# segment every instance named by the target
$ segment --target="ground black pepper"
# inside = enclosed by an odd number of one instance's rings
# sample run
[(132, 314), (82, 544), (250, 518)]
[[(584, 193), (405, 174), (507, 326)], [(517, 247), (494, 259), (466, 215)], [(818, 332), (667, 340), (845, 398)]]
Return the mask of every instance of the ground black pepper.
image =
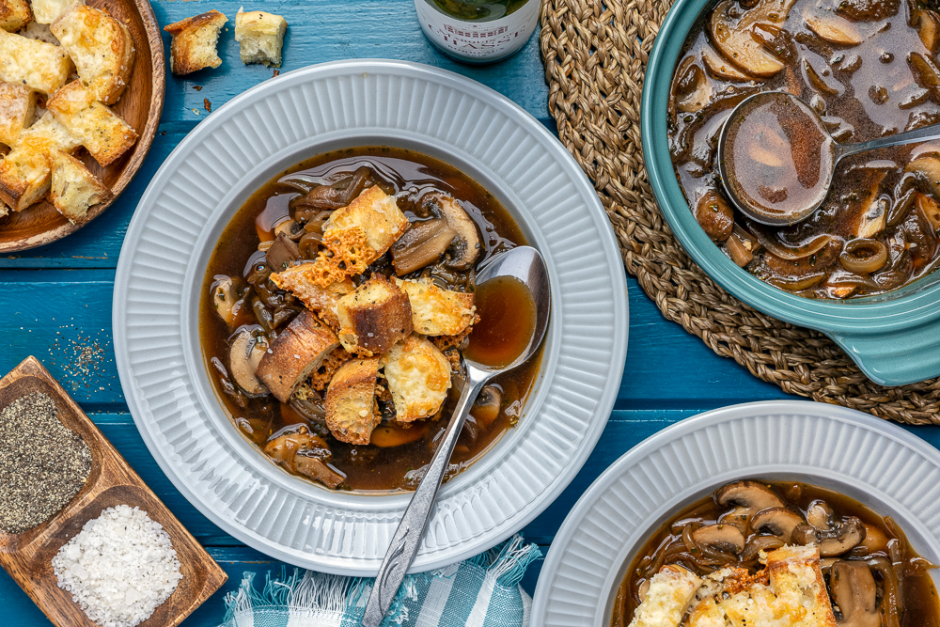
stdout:
[(0, 412), (0, 529), (8, 533), (21, 533), (42, 523), (63, 508), (81, 489), (88, 477), (91, 466), (91, 452), (81, 437), (64, 426), (57, 417), (56, 405), (48, 395), (37, 392), (18, 398)]

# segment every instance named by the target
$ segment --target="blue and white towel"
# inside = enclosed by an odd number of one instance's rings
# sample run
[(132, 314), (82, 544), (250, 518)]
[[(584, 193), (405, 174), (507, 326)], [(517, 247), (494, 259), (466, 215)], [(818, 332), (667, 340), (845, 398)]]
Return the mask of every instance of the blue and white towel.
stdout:
[[(519, 584), (529, 564), (542, 555), (536, 544), (525, 545), (521, 536), (516, 537), (475, 558), (435, 571), (407, 576), (383, 623), (383, 627), (524, 627), (528, 625), (531, 600)], [(289, 577), (285, 569), (277, 580), (268, 573), (263, 591), (257, 591), (252, 583), (256, 573), (246, 572), (238, 591), (227, 594), (225, 601), (227, 611), (222, 627), (359, 627), (374, 579), (342, 577), (295, 569)]]

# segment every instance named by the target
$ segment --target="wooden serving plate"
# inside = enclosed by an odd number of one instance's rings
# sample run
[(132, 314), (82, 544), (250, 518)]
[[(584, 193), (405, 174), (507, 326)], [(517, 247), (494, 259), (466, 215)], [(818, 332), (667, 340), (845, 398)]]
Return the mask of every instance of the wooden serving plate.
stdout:
[(171, 627), (176, 626), (226, 582), (228, 576), (148, 487), (35, 357), (29, 357), (0, 381), (0, 408), (4, 408), (19, 397), (34, 392), (44, 392), (56, 402), (59, 418), (65, 426), (82, 436), (92, 455), (92, 466), (87, 482), (78, 494), (58, 513), (41, 525), (17, 535), (0, 532), (0, 563), (52, 622), (59, 627), (96, 627), (66, 591), (58, 587), (51, 561), (61, 547), (79, 532), (87, 521), (98, 517), (104, 509), (121, 504), (138, 507), (167, 531), (178, 556), (183, 577), (177, 589), (140, 627)]
[(110, 107), (137, 131), (139, 138), (134, 147), (107, 167), (102, 167), (81, 148), (78, 155), (89, 169), (113, 192), (112, 200), (89, 208), (87, 221), (81, 225), (73, 225), (47, 201), (38, 202), (22, 212), (10, 212), (9, 216), (0, 220), (0, 253), (23, 250), (47, 244), (71, 234), (104, 212), (126, 188), (138, 170), (150, 148), (158, 126), (163, 106), (166, 77), (163, 46), (159, 27), (148, 0), (88, 0), (86, 4), (106, 11), (129, 28), (136, 50), (134, 68), (127, 86), (119, 101)]

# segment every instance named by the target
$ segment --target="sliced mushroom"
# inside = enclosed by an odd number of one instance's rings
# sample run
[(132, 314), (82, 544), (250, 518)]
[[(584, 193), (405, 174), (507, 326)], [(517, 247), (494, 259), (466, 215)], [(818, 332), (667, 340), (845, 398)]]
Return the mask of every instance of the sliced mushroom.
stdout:
[(737, 0), (723, 0), (712, 12), (709, 24), (712, 39), (725, 58), (752, 75), (762, 77), (769, 77), (776, 74), (784, 68), (784, 64), (770, 51), (753, 37), (753, 28), (759, 24), (772, 25), (783, 24), (795, 0), (759, 0), (755, 6), (741, 13)]
[(714, 524), (701, 527), (692, 532), (692, 539), (699, 544), (705, 545), (715, 550), (727, 553), (740, 553), (744, 548), (746, 542), (743, 534), (739, 528), (732, 524)]
[(803, 545), (816, 544), (822, 557), (829, 557), (841, 555), (852, 549), (861, 543), (866, 535), (866, 529), (863, 523), (856, 517), (851, 517), (840, 523), (836, 523), (827, 531), (819, 530), (808, 524), (798, 525), (793, 532), (792, 539), (797, 544)]
[(302, 256), (297, 244), (284, 233), (280, 233), (265, 253), (266, 262), (273, 272), (279, 272), (291, 266), (294, 261), (300, 260)]
[(712, 87), (703, 70), (695, 62), (694, 57), (687, 57), (684, 69), (680, 67), (677, 73), (678, 79), (675, 84), (676, 105), (679, 110), (686, 113), (694, 113), (699, 111), (709, 104), (713, 92)]
[(881, 627), (881, 616), (876, 607), (877, 595), (877, 587), (869, 566), (863, 562), (839, 560), (833, 563), (830, 569), (830, 587), (833, 599), (841, 615), (841, 619), (837, 619), (837, 624), (843, 627)]
[(805, 22), (809, 29), (822, 39), (830, 43), (843, 46), (855, 46), (860, 44), (863, 40), (858, 28), (852, 23), (842, 18), (832, 15), (821, 16), (809, 15), (804, 15)]
[(709, 46), (705, 46), (702, 51), (702, 61), (708, 71), (717, 78), (728, 81), (735, 82), (741, 82), (754, 80), (754, 77), (749, 75), (742, 71), (726, 60), (717, 52)]
[(753, 515), (762, 510), (766, 509), (783, 507), (784, 503), (767, 487), (757, 482), (745, 480), (728, 484), (716, 492), (716, 499), (719, 505), (725, 506), (730, 505), (736, 505), (735, 510), (723, 516), (721, 520), (745, 528)]
[(734, 224), (734, 217), (733, 212), (726, 200), (718, 191), (711, 189), (700, 198), (695, 207), (695, 219), (711, 240), (717, 243), (724, 242), (730, 237)]
[(484, 387), (470, 410), (471, 414), (478, 424), (485, 428), (489, 426), (498, 417), (501, 405), (502, 395), (499, 389), (493, 385), (489, 385)]
[(919, 10), (916, 12), (917, 18), (918, 34), (925, 48), (932, 53), (936, 52), (937, 44), (940, 43), (940, 19), (933, 11), (927, 10)]
[(907, 171), (919, 174), (927, 182), (934, 194), (940, 195), (940, 158), (933, 156), (925, 156), (911, 161), (906, 167)]
[(814, 500), (807, 509), (806, 518), (808, 523), (817, 530), (823, 531), (827, 531), (832, 528), (835, 515), (830, 506), (824, 500)]
[(390, 249), (392, 263), (398, 276), (402, 276), (420, 269), (437, 261), (441, 258), (450, 246), (457, 234), (444, 219), (434, 219), (413, 224), (409, 229)]
[(933, 198), (921, 193), (917, 193), (916, 200), (916, 208), (928, 219), (935, 231), (940, 230), (940, 205)]
[(888, 550), (889, 540), (888, 536), (877, 527), (875, 526), (863, 523), (865, 527), (866, 532), (863, 540), (859, 546), (865, 547), (870, 554)]
[(913, 51), (908, 57), (908, 61), (917, 84), (921, 87), (930, 91), (934, 98), (940, 98), (940, 71), (931, 59)]
[(334, 489), (343, 483), (345, 476), (329, 466), (328, 462), (331, 457), (329, 449), (323, 440), (318, 437), (307, 432), (306, 427), (302, 427), (298, 432), (281, 435), (269, 441), (263, 449), (266, 454), (286, 467), (291, 471), (302, 474), (325, 484), (329, 488)]
[(450, 268), (457, 270), (468, 270), (479, 256), (483, 247), (475, 223), (453, 197), (440, 193), (432, 193), (425, 196), (425, 201), (431, 201), (439, 207), (441, 216), (446, 222), (448, 226), (456, 232), (456, 238), (454, 242), (450, 259), (445, 265)]
[(256, 374), (259, 364), (267, 352), (268, 346), (264, 336), (256, 336), (247, 329), (243, 329), (237, 335), (232, 343), (230, 351), (230, 370), (235, 381), (244, 392), (253, 395), (267, 394), (267, 389)]
[(767, 531), (779, 537), (787, 544), (791, 541), (794, 529), (799, 525), (803, 523), (802, 517), (795, 513), (785, 508), (776, 507), (763, 510), (754, 515), (751, 521), (751, 527), (754, 532)]
[(231, 277), (223, 275), (216, 276), (211, 288), (214, 306), (216, 312), (224, 322), (228, 325), (229, 329), (233, 329), (236, 316), (235, 304), (239, 299), (234, 281)]

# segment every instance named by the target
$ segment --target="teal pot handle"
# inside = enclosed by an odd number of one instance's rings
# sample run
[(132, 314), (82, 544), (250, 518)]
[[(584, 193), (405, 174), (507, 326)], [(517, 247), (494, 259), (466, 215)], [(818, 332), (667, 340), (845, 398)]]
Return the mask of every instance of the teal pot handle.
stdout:
[(667, 109), (671, 79), (686, 37), (698, 19), (714, 4), (715, 0), (676, 0), (661, 27), (651, 52), (645, 75), (640, 119), (644, 161), (657, 203), (676, 238), (705, 273), (741, 301), (768, 315), (791, 324), (820, 331), (834, 340), (872, 381), (884, 385), (902, 385), (940, 376), (940, 270), (912, 284), (884, 295), (855, 299), (845, 302), (806, 299), (769, 285), (737, 266), (706, 236), (694, 218), (677, 180), (669, 151), (667, 124)]

